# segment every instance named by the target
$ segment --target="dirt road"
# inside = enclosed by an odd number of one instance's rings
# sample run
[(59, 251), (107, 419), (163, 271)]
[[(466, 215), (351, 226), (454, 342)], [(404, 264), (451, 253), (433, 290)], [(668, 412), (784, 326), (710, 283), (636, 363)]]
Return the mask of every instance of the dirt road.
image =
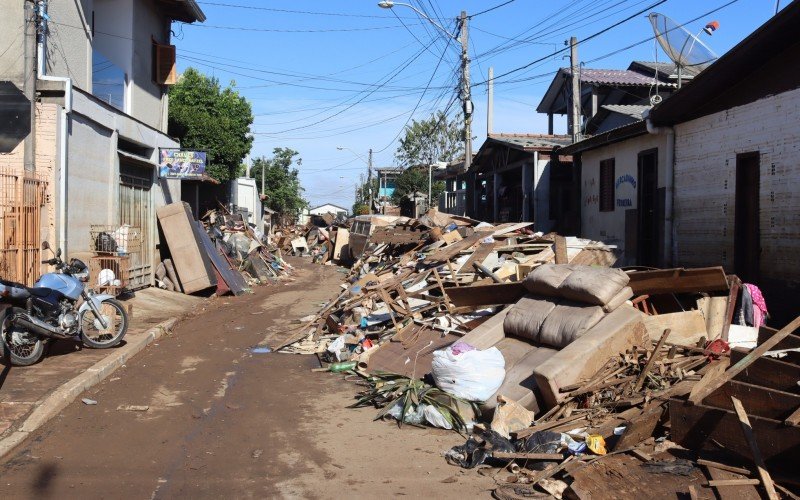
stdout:
[[(97, 406), (75, 401), (0, 464), (0, 484), (3, 498), (254, 498), (277, 497), (326, 498), (384, 498), (388, 496), (423, 496), (429, 498), (488, 497), (494, 483), (490, 477), (446, 465), (441, 453), (464, 439), (451, 432), (406, 427), (401, 430), (389, 422), (373, 422), (374, 409), (347, 409), (357, 388), (340, 375), (309, 372), (318, 365), (316, 357), (269, 353), (256, 355), (250, 348), (289, 330), (292, 321), (311, 313), (337, 292), (343, 275), (331, 266), (301, 265), (296, 282), (255, 289), (255, 295), (213, 300), (203, 312), (182, 322), (177, 329), (84, 396), (97, 401)], [(124, 407), (148, 406), (148, 411), (133, 411)]]

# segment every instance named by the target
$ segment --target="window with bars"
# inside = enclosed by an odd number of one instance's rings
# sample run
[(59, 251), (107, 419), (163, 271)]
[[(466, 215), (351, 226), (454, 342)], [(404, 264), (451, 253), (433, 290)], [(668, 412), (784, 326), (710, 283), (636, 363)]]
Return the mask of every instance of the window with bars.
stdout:
[(600, 163), (599, 196), (599, 210), (602, 212), (614, 211), (614, 203), (615, 189), (614, 185), (615, 171), (615, 161), (612, 157), (611, 159), (602, 160)]

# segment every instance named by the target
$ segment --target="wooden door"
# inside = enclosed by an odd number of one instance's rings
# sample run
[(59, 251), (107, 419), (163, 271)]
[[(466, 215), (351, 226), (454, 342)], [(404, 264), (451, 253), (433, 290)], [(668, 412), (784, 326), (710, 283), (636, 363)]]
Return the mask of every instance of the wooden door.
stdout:
[(749, 152), (736, 155), (735, 223), (734, 232), (734, 272), (745, 282), (757, 282), (760, 270), (760, 255), (761, 251), (759, 215), (760, 207), (759, 199), (760, 183), (760, 157), (759, 152)]
[(658, 232), (659, 222), (657, 218), (658, 159), (657, 150), (648, 150), (640, 153), (638, 157), (638, 170), (637, 211), (638, 218), (637, 231), (638, 235), (637, 248), (637, 265), (659, 267), (659, 236)]

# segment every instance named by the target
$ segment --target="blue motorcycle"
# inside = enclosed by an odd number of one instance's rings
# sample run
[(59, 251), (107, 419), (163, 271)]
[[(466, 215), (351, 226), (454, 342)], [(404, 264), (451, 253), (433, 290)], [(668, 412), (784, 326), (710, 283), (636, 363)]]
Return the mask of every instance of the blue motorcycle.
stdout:
[[(2, 338), (4, 358), (15, 366), (28, 366), (34, 364), (43, 356), (46, 344), (54, 340), (79, 340), (89, 347), (101, 349), (113, 347), (120, 343), (128, 329), (128, 318), (124, 308), (112, 295), (94, 293), (84, 285), (90, 276), (86, 264), (75, 258), (66, 263), (61, 259), (61, 250), (57, 249), (53, 258), (41, 262), (55, 267), (56, 272), (46, 273), (30, 288), (18, 283), (0, 280), (0, 301), (8, 304), (0, 321), (0, 334)], [(49, 243), (43, 242), (42, 249), (49, 250)]]

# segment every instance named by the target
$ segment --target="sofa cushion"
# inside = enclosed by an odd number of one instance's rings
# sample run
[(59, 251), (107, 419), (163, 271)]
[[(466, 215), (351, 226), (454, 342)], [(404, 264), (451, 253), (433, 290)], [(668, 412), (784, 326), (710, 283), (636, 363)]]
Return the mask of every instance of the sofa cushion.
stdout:
[(527, 275), (523, 281), (523, 285), (530, 293), (554, 297), (560, 297), (559, 288), (572, 271), (575, 266), (567, 265), (545, 264), (535, 268)]
[(541, 394), (544, 409), (548, 409), (560, 402), (566, 394), (560, 392), (560, 388), (577, 383), (592, 376), (606, 364), (610, 358), (629, 349), (634, 345), (642, 345), (646, 338), (646, 332), (642, 319), (645, 315), (630, 305), (622, 305), (614, 311), (604, 316), (602, 320), (583, 335), (533, 368), (537, 386)]
[(546, 318), (541, 328), (537, 341), (541, 344), (559, 349), (568, 345), (583, 335), (603, 318), (605, 314), (601, 307), (566, 301), (560, 301)]
[(629, 276), (624, 272), (618, 269), (583, 266), (575, 266), (574, 270), (562, 281), (557, 291), (561, 297), (578, 302), (602, 306), (610, 302), (629, 282)]
[(542, 325), (547, 317), (557, 305), (555, 299), (549, 299), (533, 295), (527, 295), (518, 301), (510, 310), (503, 323), (504, 331), (506, 335), (512, 335), (533, 341), (538, 342)]
[[(543, 363), (558, 351), (545, 347), (535, 347), (527, 344), (527, 348), (520, 345), (526, 343), (516, 340), (501, 347), (505, 340), (496, 346), (502, 351), (507, 360), (506, 369), (506, 376), (503, 383), (495, 394), (480, 407), (482, 411), (490, 413), (497, 406), (497, 396), (501, 395), (516, 401), (527, 409), (538, 414), (541, 406), (539, 399), (536, 380), (533, 374), (534, 368)], [(520, 357), (515, 353), (513, 365), (508, 361), (508, 356), (512, 356), (512, 351), (517, 351), (525, 353)]]

